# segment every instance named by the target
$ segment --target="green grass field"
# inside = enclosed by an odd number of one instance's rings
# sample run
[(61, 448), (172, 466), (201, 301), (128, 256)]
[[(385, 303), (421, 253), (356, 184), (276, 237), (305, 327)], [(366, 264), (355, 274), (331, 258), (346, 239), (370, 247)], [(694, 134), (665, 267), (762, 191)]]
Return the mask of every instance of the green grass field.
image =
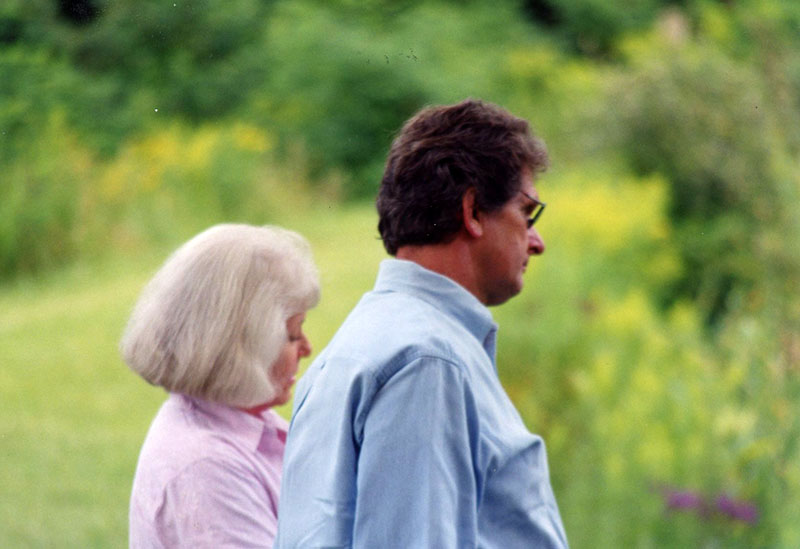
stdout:
[[(150, 421), (166, 395), (159, 388), (151, 387), (128, 370), (119, 357), (117, 343), (138, 293), (169, 251), (114, 258), (88, 265), (84, 263), (39, 279), (22, 281), (0, 290), (0, 418), (0, 547), (127, 547), (127, 510), (129, 493), (138, 453)], [(370, 206), (347, 211), (323, 211), (282, 225), (301, 231), (311, 240), (322, 276), (323, 298), (320, 305), (308, 315), (306, 330), (317, 353), (362, 293), (372, 285), (383, 250), (375, 235), (375, 214)], [(290, 409), (287, 405), (279, 411), (287, 416)]]

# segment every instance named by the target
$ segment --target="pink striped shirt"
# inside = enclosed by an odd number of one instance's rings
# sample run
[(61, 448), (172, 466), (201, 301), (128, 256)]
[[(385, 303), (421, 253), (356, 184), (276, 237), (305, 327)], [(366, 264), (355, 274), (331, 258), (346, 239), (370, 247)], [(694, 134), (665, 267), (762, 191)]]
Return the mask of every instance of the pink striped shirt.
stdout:
[(273, 411), (267, 410), (258, 417), (234, 408), (172, 393), (154, 419), (141, 450), (133, 484), (129, 518), (130, 548), (215, 547), (260, 548), (272, 546), (276, 531), (281, 470), (288, 423)]

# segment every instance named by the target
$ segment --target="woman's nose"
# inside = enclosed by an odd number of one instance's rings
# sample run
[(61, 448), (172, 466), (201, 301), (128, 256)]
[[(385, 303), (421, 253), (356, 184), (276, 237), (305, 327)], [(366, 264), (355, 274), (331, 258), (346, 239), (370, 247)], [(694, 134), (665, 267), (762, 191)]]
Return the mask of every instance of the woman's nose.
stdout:
[(304, 357), (310, 356), (312, 349), (311, 345), (309, 341), (305, 336), (303, 340), (300, 351), (300, 355)]

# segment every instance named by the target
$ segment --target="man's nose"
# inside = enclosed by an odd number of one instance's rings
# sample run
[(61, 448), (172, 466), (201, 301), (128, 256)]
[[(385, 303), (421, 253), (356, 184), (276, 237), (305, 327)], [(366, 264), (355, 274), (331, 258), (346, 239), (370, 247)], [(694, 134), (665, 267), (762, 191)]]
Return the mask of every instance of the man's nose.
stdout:
[(531, 227), (528, 232), (528, 251), (529, 255), (540, 255), (544, 253), (545, 249), (545, 245), (543, 240), (541, 236), (538, 232), (535, 227)]

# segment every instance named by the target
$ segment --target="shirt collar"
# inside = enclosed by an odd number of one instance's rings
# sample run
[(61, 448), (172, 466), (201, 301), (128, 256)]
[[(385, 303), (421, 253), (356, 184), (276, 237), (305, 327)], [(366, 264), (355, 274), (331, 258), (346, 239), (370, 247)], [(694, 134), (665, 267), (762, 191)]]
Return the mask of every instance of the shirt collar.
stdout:
[(462, 286), (450, 278), (425, 268), (415, 262), (396, 259), (386, 259), (381, 262), (375, 288), (375, 292), (388, 291), (398, 291), (406, 293), (428, 302), (439, 310), (458, 321), (480, 341), (493, 363), (495, 362), (497, 325), (493, 320), (491, 313), (477, 298)]
[(236, 408), (185, 395), (173, 395), (183, 400), (184, 405), (194, 413), (202, 417), (203, 422), (208, 424), (211, 428), (223, 430), (230, 436), (239, 440), (254, 451), (271, 451), (273, 445), (270, 441), (279, 441), (281, 448), (286, 439), (288, 423), (274, 411), (270, 409), (265, 410), (256, 416)]

